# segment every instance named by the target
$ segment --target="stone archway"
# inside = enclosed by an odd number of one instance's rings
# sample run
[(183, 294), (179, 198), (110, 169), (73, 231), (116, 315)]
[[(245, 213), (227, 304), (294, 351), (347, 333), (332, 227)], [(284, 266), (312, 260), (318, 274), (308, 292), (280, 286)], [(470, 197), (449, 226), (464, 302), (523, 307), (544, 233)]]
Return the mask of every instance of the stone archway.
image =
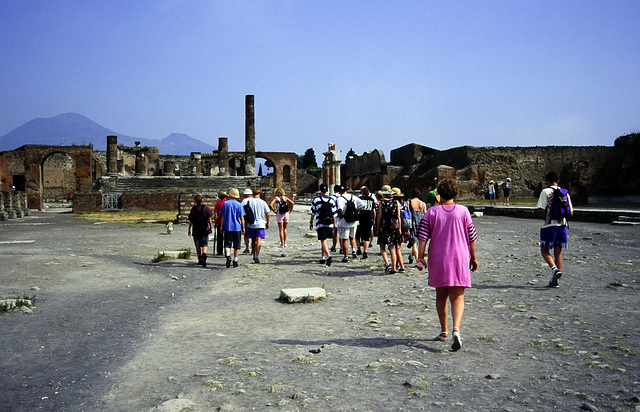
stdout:
[(67, 153), (59, 152), (53, 152), (43, 159), (41, 171), (42, 173), (42, 186), (41, 190), (44, 199), (48, 201), (62, 201), (67, 198), (68, 193), (73, 192), (76, 186), (75, 165), (72, 158)]
[(34, 145), (25, 145), (23, 148), (25, 152), (24, 158), (26, 189), (29, 209), (35, 209), (42, 210), (44, 206), (44, 195), (43, 166), (46, 160), (54, 153), (60, 153), (68, 155), (75, 165), (75, 181), (71, 191), (87, 190), (91, 190), (92, 176), (92, 146), (56, 146)]
[(256, 152), (255, 154), (256, 158), (263, 158), (271, 161), (274, 165), (274, 178), (272, 183), (275, 188), (282, 188), (286, 193), (297, 194), (297, 176), (296, 172), (297, 166), (297, 156), (295, 153), (285, 152)]

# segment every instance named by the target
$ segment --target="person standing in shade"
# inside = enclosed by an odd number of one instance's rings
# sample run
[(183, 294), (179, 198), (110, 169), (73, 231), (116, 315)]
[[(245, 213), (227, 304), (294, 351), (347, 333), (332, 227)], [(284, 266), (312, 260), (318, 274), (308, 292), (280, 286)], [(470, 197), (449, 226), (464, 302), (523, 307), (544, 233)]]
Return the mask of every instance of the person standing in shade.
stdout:
[(321, 256), (320, 263), (331, 267), (332, 259), (328, 244), (328, 239), (332, 238), (334, 229), (336, 227), (337, 209), (335, 202), (327, 193), (329, 188), (324, 183), (319, 186), (320, 194), (314, 197), (311, 204), (311, 210), (310, 229), (313, 229), (314, 217), (316, 222), (316, 230), (318, 238), (321, 243)]
[(245, 212), (240, 202), (238, 202), (239, 194), (238, 189), (234, 188), (229, 191), (229, 199), (223, 205), (220, 212), (222, 219), (222, 224), (224, 236), (224, 243), (226, 262), (227, 269), (232, 265), (231, 256), (231, 248), (233, 247), (234, 251), (233, 262), (233, 267), (238, 267), (238, 257), (242, 242), (242, 234), (245, 230), (244, 216)]
[(206, 267), (209, 234), (212, 233), (212, 218), (213, 214), (209, 207), (203, 203), (203, 198), (201, 194), (197, 194), (194, 199), (195, 203), (190, 212), (188, 218), (188, 236), (193, 236), (194, 244), (198, 259), (198, 263), (204, 267)]
[[(562, 255), (563, 249), (568, 249), (568, 230), (567, 217), (574, 215), (570, 197), (566, 189), (561, 189), (558, 184), (559, 180), (556, 172), (550, 172), (545, 176), (547, 186), (541, 193), (537, 205), (538, 212), (544, 214), (543, 226), (540, 230), (540, 244), (542, 257), (551, 269), (551, 277), (548, 287), (559, 287), (558, 281), (562, 276), (562, 272), (563, 260)], [(551, 255), (550, 249), (554, 249), (554, 256)]]
[(247, 200), (247, 204), (250, 208), (254, 217), (253, 223), (247, 223), (245, 226), (248, 233), (248, 236), (251, 241), (251, 251), (254, 263), (261, 263), (259, 258), (262, 241), (266, 236), (266, 231), (269, 227), (269, 206), (264, 200), (260, 198), (261, 191), (258, 187), (253, 190), (253, 197)]
[(287, 226), (289, 222), (289, 213), (292, 212), (295, 204), (291, 199), (286, 196), (284, 190), (278, 187), (275, 191), (275, 196), (268, 206), (275, 212), (279, 231), (280, 243), (281, 248), (287, 246)]
[[(477, 234), (469, 211), (466, 207), (455, 204), (454, 200), (458, 193), (458, 185), (454, 180), (444, 179), (438, 186), (438, 192), (441, 198), (441, 204), (428, 209), (419, 226), (417, 235), (419, 240), (417, 268), (421, 270), (428, 267), (428, 284), (436, 289), (436, 307), (441, 327), (441, 331), (434, 340), (445, 341), (448, 337), (448, 302), (451, 301), (451, 311), (453, 323), (453, 334), (451, 348), (454, 352), (461, 348), (462, 342), (460, 331), (464, 308), (464, 290), (471, 287), (471, 278), (470, 274), (478, 268), (476, 253)], [(428, 255), (428, 261), (424, 261), (427, 242), (429, 244)]]

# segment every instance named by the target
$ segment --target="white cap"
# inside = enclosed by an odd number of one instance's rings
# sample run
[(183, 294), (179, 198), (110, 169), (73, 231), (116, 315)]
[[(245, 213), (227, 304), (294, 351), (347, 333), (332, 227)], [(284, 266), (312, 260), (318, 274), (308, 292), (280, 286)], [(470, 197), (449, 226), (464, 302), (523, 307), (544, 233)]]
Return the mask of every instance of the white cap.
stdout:
[(252, 195), (253, 193), (252, 189), (248, 188), (244, 190), (243, 194), (246, 195)]

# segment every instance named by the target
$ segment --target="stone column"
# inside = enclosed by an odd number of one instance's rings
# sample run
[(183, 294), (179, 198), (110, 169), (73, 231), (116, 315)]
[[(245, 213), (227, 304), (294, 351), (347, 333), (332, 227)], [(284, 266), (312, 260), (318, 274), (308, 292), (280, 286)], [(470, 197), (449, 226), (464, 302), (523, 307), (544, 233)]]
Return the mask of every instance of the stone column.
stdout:
[(107, 175), (118, 175), (117, 162), (117, 136), (109, 135), (107, 138), (107, 146), (106, 150), (107, 160)]
[(202, 171), (201, 162), (201, 153), (199, 152), (192, 152), (191, 155), (190, 160), (191, 174), (195, 176), (201, 176), (202, 174), (201, 169)]
[(175, 163), (171, 161), (165, 161), (163, 165), (163, 174), (167, 176), (175, 176), (175, 172), (174, 174), (175, 168)]
[(219, 137), (218, 150), (218, 166), (219, 172), (217, 173), (221, 176), (229, 176), (229, 164), (228, 141), (228, 137)]
[(250, 176), (255, 176), (256, 173), (255, 168), (256, 157), (255, 159), (255, 126), (254, 103), (254, 95), (246, 95), (245, 104), (245, 175)]
[(135, 166), (135, 175), (138, 176), (143, 176), (147, 175), (146, 164), (146, 157), (144, 152), (140, 150), (136, 151)]

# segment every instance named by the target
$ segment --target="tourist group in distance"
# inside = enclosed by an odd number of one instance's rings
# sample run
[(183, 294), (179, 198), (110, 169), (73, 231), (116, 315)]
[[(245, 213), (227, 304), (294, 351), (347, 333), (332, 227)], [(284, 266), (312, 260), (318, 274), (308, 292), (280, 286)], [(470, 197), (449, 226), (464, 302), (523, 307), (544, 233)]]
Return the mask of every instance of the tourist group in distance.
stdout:
[[(320, 183), (319, 192), (312, 200), (309, 230), (315, 228), (320, 245), (320, 264), (330, 266), (337, 260), (347, 263), (352, 259), (368, 259), (376, 237), (386, 274), (404, 273), (406, 269), (402, 249), (405, 243), (409, 250), (408, 262), (420, 270), (427, 269), (429, 286), (436, 289), (436, 307), (442, 330), (434, 339), (444, 341), (449, 338), (448, 317), (448, 304), (450, 300), (453, 324), (451, 349), (455, 351), (463, 345), (460, 330), (464, 306), (464, 290), (471, 287), (471, 272), (477, 270), (476, 243), (478, 237), (468, 208), (454, 203), (459, 190), (456, 180), (444, 179), (435, 187), (431, 185), (423, 201), (420, 190), (413, 189), (408, 197), (399, 189), (385, 185), (373, 194), (367, 186), (361, 187), (359, 196), (347, 192), (343, 185), (334, 185), (334, 194), (330, 195), (327, 185)], [(276, 189), (275, 196), (269, 204), (262, 199), (260, 189), (246, 189), (241, 200), (239, 190), (235, 188), (218, 194), (220, 199), (212, 210), (202, 202), (202, 195), (196, 195), (195, 203), (189, 215), (188, 234), (193, 237), (199, 264), (206, 267), (209, 236), (213, 233), (216, 254), (225, 256), (227, 268), (238, 267), (238, 257), (244, 246), (243, 253), (251, 254), (254, 263), (260, 263), (260, 249), (270, 223), (270, 212), (275, 212), (281, 248), (287, 248), (287, 225), (295, 204), (281, 188)], [(550, 172), (546, 177), (547, 188), (542, 191), (537, 206), (539, 212), (544, 216), (540, 236), (541, 255), (551, 270), (550, 287), (558, 287), (562, 271), (562, 250), (568, 248), (568, 233), (567, 218), (573, 214), (570, 197), (566, 190), (559, 187), (557, 174)]]

